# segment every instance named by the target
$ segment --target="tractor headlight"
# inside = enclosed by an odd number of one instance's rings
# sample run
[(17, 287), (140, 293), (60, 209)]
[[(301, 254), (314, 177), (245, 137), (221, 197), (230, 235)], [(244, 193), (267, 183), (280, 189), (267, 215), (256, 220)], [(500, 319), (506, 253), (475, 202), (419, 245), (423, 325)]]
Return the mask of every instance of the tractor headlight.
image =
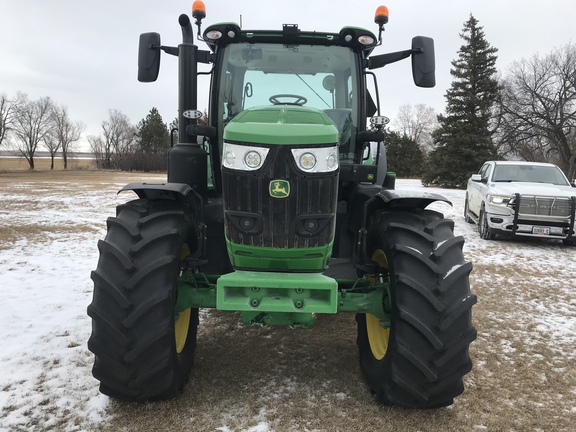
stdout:
[(262, 167), (269, 152), (269, 148), (239, 145), (226, 142), (225, 141), (223, 151), (223, 166), (226, 168), (245, 171), (253, 171)]
[(328, 172), (334, 171), (338, 169), (338, 152), (337, 147), (319, 147), (317, 148), (300, 148), (291, 150), (296, 164), (300, 170), (311, 173)]
[(246, 166), (247, 167), (252, 170), (257, 169), (262, 165), (262, 157), (260, 153), (258, 151), (254, 150), (250, 150), (245, 153), (244, 158), (244, 162)]
[(317, 163), (317, 160), (314, 154), (310, 152), (306, 152), (301, 154), (300, 154), (298, 162), (299, 167), (304, 170), (308, 171), (313, 170)]

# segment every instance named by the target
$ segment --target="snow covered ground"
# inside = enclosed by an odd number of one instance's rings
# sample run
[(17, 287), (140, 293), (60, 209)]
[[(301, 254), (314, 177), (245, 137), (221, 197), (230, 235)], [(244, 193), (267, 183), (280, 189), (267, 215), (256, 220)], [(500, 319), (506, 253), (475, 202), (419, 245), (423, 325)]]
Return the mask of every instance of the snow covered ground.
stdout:
[[(116, 196), (117, 190), (129, 181), (162, 181), (164, 176), (123, 177), (112, 174), (100, 183), (69, 181), (39, 182), (34, 180), (0, 183), (0, 274), (0, 431), (64, 431), (93, 430), (112, 421), (115, 415), (108, 398), (98, 393), (98, 382), (91, 376), (92, 356), (86, 346), (92, 326), (85, 309), (91, 300), (92, 283), (89, 277), (97, 262), (96, 240), (104, 237), (106, 218), (114, 214), (115, 206), (130, 198), (130, 191)], [(521, 348), (527, 344), (537, 348), (541, 342), (567, 361), (537, 373), (546, 381), (554, 371), (564, 377), (567, 388), (562, 396), (571, 407), (576, 407), (576, 380), (574, 374), (576, 351), (575, 248), (566, 248), (556, 243), (527, 241), (487, 242), (479, 239), (475, 226), (464, 223), (462, 215), (464, 191), (427, 189), (427, 191), (441, 193), (453, 202), (453, 208), (443, 203), (433, 205), (455, 221), (455, 233), (465, 237), (465, 256), (475, 264), (471, 287), (479, 294), (479, 304), (485, 302), (485, 310), (480, 317), (491, 325), (476, 324), (480, 339), (487, 340), (485, 350), (490, 351), (503, 364), (516, 362), (514, 367), (538, 367), (537, 359)], [(481, 394), (482, 377), (496, 374), (487, 354), (479, 353), (466, 397), (474, 402), (474, 392)], [(530, 287), (516, 291), (518, 308), (499, 310), (499, 299), (506, 294), (508, 286), (523, 286), (531, 273), (536, 278)], [(246, 422), (243, 430), (255, 432), (275, 430), (260, 410)], [(397, 180), (397, 189), (422, 189), (418, 180)], [(526, 408), (536, 410), (547, 405), (546, 400), (528, 400)], [(558, 411), (559, 418), (576, 417), (576, 408)], [(554, 287), (553, 295), (538, 295), (538, 286)], [(508, 320), (512, 314), (516, 328), (513, 336), (507, 336)], [(470, 428), (482, 430), (485, 425), (479, 418)], [(514, 393), (511, 389), (503, 403), (514, 403)], [(232, 431), (223, 417), (219, 431)], [(340, 393), (334, 398), (345, 399), (347, 394)], [(501, 271), (492, 270), (496, 264)]]

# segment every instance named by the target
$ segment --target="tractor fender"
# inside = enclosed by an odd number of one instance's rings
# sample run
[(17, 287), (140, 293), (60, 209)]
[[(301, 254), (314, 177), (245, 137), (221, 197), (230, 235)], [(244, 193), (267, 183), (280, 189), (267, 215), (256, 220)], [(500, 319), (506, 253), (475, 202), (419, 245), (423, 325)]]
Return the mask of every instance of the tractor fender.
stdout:
[(357, 184), (351, 190), (348, 202), (348, 208), (350, 224), (350, 228), (355, 232), (366, 229), (370, 218), (377, 210), (394, 207), (411, 208), (425, 208), (434, 201), (442, 201), (451, 205), (453, 204), (441, 195), (423, 191), (385, 189), (380, 185)]
[(390, 208), (417, 208), (424, 209), (430, 204), (437, 201), (445, 202), (452, 206), (451, 202), (441, 195), (424, 191), (385, 189), (381, 186), (373, 184), (355, 184), (349, 194), (347, 209), (348, 217), (348, 226), (351, 232), (358, 233), (362, 238), (362, 233), (365, 232), (370, 221), (371, 216), (378, 210)]
[(382, 189), (369, 200), (367, 204), (370, 205), (370, 201), (375, 201), (378, 208), (397, 207), (407, 207), (424, 209), (433, 202), (439, 201), (444, 202), (452, 206), (451, 202), (443, 196), (439, 194), (424, 191), (402, 190), (396, 190)]
[(132, 183), (128, 184), (118, 191), (118, 194), (125, 191), (132, 191), (136, 193), (140, 199), (151, 199), (149, 200), (163, 199), (174, 200), (186, 203), (197, 209), (201, 209), (203, 204), (203, 200), (189, 185), (182, 183)]
[(404, 190), (399, 190), (381, 189), (365, 202), (363, 208), (362, 225), (362, 229), (366, 230), (370, 217), (377, 211), (383, 209), (404, 208), (402, 209), (411, 208), (424, 209), (433, 202), (444, 202), (452, 206), (452, 203), (446, 198), (439, 194), (424, 191)]
[(360, 221), (361, 225), (358, 232), (357, 252), (360, 257), (360, 262), (367, 262), (364, 258), (366, 255), (365, 244), (366, 246), (366, 235), (371, 218), (378, 210), (387, 209), (397, 209), (401, 211), (408, 209), (424, 209), (433, 202), (444, 202), (452, 206), (450, 201), (441, 195), (424, 191), (403, 190), (381, 189), (364, 202), (361, 219)]

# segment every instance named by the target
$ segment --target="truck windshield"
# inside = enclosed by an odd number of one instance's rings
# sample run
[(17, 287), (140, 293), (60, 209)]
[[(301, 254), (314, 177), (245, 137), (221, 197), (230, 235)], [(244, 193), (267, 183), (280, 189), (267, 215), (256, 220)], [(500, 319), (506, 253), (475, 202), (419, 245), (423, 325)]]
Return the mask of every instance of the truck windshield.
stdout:
[(557, 185), (563, 185), (568, 186), (569, 184), (567, 180), (559, 168), (554, 166), (522, 165), (506, 164), (504, 165), (497, 165), (494, 172), (493, 179), (494, 182), (524, 182), (547, 183)]
[(263, 43), (228, 44), (223, 55), (224, 66), (219, 83), (219, 121), (222, 127), (241, 111), (255, 107), (268, 106), (278, 104), (294, 104), (321, 110), (331, 118), (338, 129), (341, 158), (345, 161), (354, 157), (353, 138), (355, 134), (357, 117), (356, 98), (358, 91), (354, 52), (348, 48), (336, 46), (290, 45)]

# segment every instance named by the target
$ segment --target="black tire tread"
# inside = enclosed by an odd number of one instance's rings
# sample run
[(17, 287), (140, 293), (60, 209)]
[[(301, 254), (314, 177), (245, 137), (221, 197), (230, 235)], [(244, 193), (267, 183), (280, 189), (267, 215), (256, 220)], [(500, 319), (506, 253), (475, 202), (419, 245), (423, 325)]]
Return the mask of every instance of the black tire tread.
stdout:
[(176, 354), (173, 325), (176, 296), (176, 281), (179, 270), (179, 254), (183, 243), (196, 244), (195, 228), (187, 205), (170, 200), (152, 200), (140, 199), (117, 206), (116, 217), (107, 218), (108, 232), (105, 239), (98, 242), (100, 256), (97, 268), (91, 274), (94, 285), (93, 301), (88, 307), (88, 314), (92, 319), (92, 332), (87, 346), (95, 355), (93, 374), (100, 382), (100, 391), (108, 396), (123, 400), (140, 402), (152, 399), (164, 399), (173, 397), (179, 393), (187, 379), (196, 342), (197, 309), (193, 309), (187, 343), (182, 354)]
[(360, 361), (370, 386), (382, 403), (401, 405), (408, 408), (433, 408), (449, 405), (463, 390), (462, 376), (471, 370), (472, 365), (468, 352), (469, 344), (477, 337), (471, 321), (471, 308), (476, 302), (476, 296), (470, 292), (469, 279), (472, 265), (464, 261), (462, 250), (464, 239), (453, 234), (454, 222), (443, 218), (441, 214), (427, 210), (408, 210), (381, 211), (375, 215), (367, 236), (367, 250), (369, 258), (373, 250), (383, 249), (388, 257), (393, 306), (389, 348), (385, 356), (380, 362), (372, 356), (367, 337), (365, 315), (358, 314)]

